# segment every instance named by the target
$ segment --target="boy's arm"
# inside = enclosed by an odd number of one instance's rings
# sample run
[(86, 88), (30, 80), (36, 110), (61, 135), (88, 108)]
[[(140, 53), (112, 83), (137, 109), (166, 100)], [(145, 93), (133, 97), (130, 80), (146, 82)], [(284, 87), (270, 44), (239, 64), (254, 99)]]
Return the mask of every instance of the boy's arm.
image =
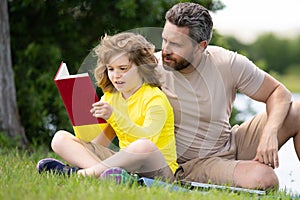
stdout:
[(108, 124), (105, 128), (102, 133), (97, 136), (92, 142), (95, 142), (93, 143), (101, 145), (107, 147), (108, 147), (112, 141), (116, 136), (116, 134), (112, 127)]

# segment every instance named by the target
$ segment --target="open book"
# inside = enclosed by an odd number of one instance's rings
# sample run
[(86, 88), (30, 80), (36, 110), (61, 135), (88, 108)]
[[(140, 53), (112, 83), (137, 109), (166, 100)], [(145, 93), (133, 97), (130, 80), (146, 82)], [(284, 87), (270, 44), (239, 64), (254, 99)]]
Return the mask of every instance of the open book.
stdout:
[(56, 85), (61, 96), (70, 119), (76, 136), (77, 137), (85, 141), (90, 141), (98, 135), (100, 134), (103, 127), (103, 123), (107, 123), (104, 119), (99, 118), (95, 118), (90, 112), (93, 103), (99, 101), (96, 91), (88, 73), (77, 74), (75, 75), (70, 75), (66, 63), (62, 62), (58, 70), (54, 79)]

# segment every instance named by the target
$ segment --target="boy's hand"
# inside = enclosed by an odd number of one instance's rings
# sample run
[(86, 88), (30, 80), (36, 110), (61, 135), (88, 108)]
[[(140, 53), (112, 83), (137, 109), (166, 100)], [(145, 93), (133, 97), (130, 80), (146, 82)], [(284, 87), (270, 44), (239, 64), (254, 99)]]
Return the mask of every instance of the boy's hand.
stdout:
[(93, 104), (92, 105), (92, 109), (90, 111), (93, 115), (94, 117), (101, 118), (107, 120), (112, 115), (113, 109), (108, 103), (101, 101), (99, 101)]

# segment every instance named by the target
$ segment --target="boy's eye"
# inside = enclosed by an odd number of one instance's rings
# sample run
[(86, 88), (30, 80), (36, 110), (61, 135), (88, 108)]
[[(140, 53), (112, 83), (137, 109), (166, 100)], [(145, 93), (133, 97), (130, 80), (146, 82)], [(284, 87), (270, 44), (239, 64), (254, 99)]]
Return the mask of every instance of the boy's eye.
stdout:
[(115, 70), (119, 72), (125, 73), (126, 72), (130, 69), (130, 65), (121, 65), (119, 66), (107, 66), (107, 70), (110, 71), (115, 71)]
[(128, 69), (128, 66), (124, 66), (120, 67), (120, 70), (125, 71)]

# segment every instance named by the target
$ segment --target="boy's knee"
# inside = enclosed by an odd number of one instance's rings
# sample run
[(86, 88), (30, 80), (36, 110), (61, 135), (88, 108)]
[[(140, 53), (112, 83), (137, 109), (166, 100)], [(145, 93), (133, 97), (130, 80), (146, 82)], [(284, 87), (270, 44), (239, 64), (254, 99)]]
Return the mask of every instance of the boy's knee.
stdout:
[(132, 143), (131, 144), (129, 148), (134, 152), (137, 153), (151, 153), (158, 150), (158, 149), (155, 145), (154, 143), (147, 139), (139, 139)]
[(65, 142), (71, 138), (71, 134), (66, 131), (60, 130), (61, 131), (57, 131), (53, 137), (51, 142), (51, 146), (52, 150), (56, 152), (62, 145), (63, 147), (64, 142)]

